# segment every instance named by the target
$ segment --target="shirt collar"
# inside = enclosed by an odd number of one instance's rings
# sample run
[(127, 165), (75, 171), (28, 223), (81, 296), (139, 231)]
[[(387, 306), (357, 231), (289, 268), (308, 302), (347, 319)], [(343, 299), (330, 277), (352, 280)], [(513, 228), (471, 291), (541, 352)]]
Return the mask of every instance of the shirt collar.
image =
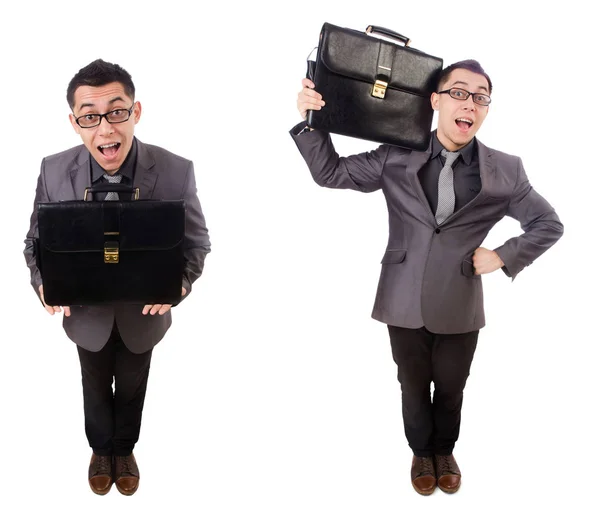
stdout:
[[(476, 151), (475, 138), (473, 138), (466, 146), (462, 148), (458, 151), (462, 157), (463, 160), (466, 165), (470, 165), (473, 159), (474, 155)], [(435, 159), (441, 152), (444, 147), (440, 142), (435, 131), (434, 130), (432, 138), (432, 150), (431, 159)]]
[[(137, 141), (135, 137), (133, 140), (132, 146), (124, 162), (118, 171), (122, 176), (128, 178), (132, 184), (133, 182), (134, 171), (137, 158)], [(106, 172), (90, 154), (92, 173), (92, 183), (98, 181)]]

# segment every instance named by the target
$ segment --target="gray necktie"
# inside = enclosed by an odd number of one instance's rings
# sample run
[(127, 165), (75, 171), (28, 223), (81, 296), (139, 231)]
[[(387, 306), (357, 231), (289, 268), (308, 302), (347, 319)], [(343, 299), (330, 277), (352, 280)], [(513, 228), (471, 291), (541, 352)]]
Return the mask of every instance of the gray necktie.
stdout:
[[(110, 183), (121, 183), (123, 175), (117, 173), (112, 176), (106, 173), (102, 176)], [(108, 192), (105, 197), (105, 201), (114, 201), (119, 200), (119, 195), (115, 192)]]
[(440, 173), (438, 183), (438, 203), (435, 216), (438, 225), (442, 224), (454, 211), (455, 203), (454, 182), (454, 178), (452, 166), (459, 156), (460, 152), (448, 152), (445, 148), (441, 152), (446, 159), (445, 163)]

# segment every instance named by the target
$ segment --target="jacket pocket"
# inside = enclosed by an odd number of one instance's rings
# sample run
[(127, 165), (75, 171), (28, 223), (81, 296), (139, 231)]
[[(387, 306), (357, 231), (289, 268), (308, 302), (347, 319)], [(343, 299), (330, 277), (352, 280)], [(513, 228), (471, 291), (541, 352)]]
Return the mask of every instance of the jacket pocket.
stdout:
[(462, 265), (461, 270), (463, 275), (469, 277), (476, 277), (473, 263), (469, 260), (468, 259), (464, 259), (462, 263)]
[(387, 250), (384, 255), (381, 261), (381, 264), (396, 264), (401, 263), (405, 260), (406, 254), (406, 249), (397, 249), (395, 250)]

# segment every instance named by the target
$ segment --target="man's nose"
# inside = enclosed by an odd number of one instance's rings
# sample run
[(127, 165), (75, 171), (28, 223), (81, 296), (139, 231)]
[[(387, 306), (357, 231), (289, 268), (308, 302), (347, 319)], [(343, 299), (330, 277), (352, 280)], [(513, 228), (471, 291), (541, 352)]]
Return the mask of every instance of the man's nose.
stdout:
[(469, 97), (464, 101), (463, 105), (463, 109), (470, 111), (472, 111), (475, 109), (476, 105), (473, 100), (473, 95), (469, 95)]
[(112, 124), (110, 124), (105, 116), (101, 119), (100, 125), (98, 127), (99, 134), (104, 135), (109, 135), (113, 133), (114, 131)]

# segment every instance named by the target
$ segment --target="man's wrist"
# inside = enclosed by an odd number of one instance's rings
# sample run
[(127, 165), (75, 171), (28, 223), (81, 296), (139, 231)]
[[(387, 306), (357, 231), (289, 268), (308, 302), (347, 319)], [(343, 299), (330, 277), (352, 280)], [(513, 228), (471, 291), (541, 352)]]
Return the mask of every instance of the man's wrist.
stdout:
[(499, 255), (496, 251), (493, 251), (496, 256), (497, 260), (498, 260), (499, 266), (498, 268), (502, 268), (505, 265), (503, 261)]

